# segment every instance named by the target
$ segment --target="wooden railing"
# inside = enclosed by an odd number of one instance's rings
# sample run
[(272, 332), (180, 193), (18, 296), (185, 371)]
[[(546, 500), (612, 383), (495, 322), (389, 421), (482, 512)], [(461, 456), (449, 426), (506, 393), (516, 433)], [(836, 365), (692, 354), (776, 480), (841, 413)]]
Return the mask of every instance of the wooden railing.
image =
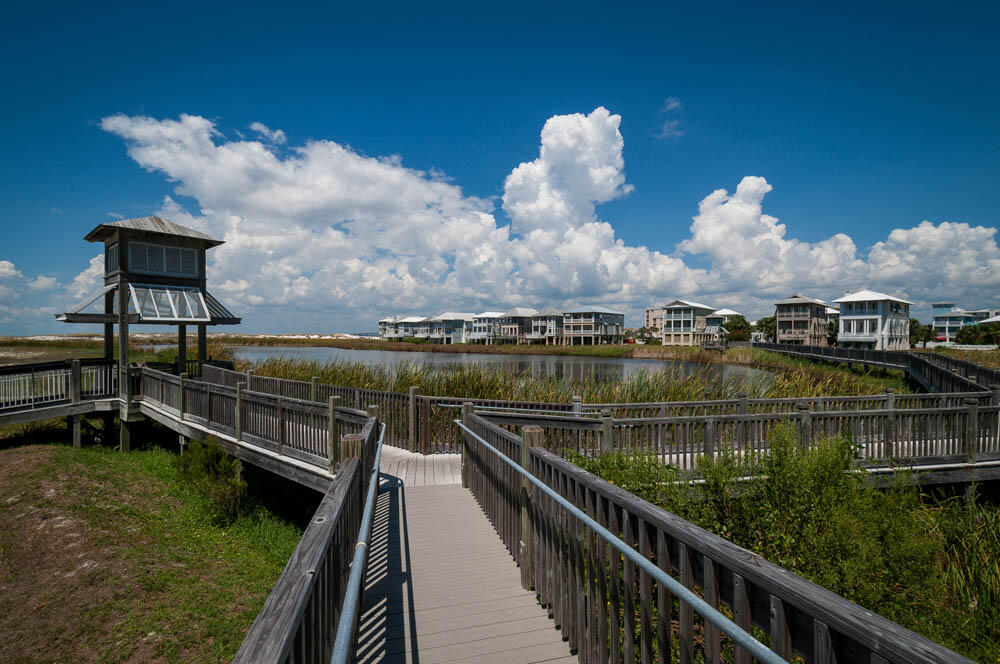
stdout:
[(301, 662), (327, 662), (331, 651), (353, 553), (354, 542), (361, 520), (363, 494), (361, 487), (364, 472), (357, 460), (347, 460), (328, 490), (233, 660), (235, 664)]
[(29, 409), (70, 403), (75, 400), (86, 401), (110, 398), (117, 395), (117, 361), (102, 359), (81, 359), (0, 367), (0, 411)]
[(541, 446), (557, 453), (569, 448), (588, 455), (611, 451), (626, 451), (657, 455), (668, 463), (687, 470), (695, 469), (698, 455), (714, 455), (724, 448), (731, 448), (746, 457), (767, 453), (768, 437), (776, 426), (790, 422), (795, 425), (802, 444), (808, 446), (824, 438), (844, 435), (855, 445), (864, 465), (880, 465), (904, 461), (918, 465), (958, 462), (973, 462), (1000, 458), (999, 405), (981, 405), (979, 399), (969, 399), (961, 406), (951, 404), (938, 408), (889, 408), (881, 410), (812, 411), (805, 401), (792, 413), (743, 413), (719, 415), (639, 418), (614, 418), (607, 409), (601, 418), (479, 411), (479, 415), (502, 427), (539, 426), (542, 432)]
[(143, 367), (140, 371), (141, 382), (140, 391), (141, 398), (184, 420), (190, 421), (284, 456), (296, 458), (322, 468), (334, 468), (341, 461), (342, 437), (349, 434), (361, 434), (369, 436), (373, 421), (365, 411), (244, 390), (242, 382), (233, 387), (201, 381)]
[(906, 351), (888, 351), (766, 343), (753, 343), (753, 347), (789, 355), (813, 359), (864, 364), (902, 370), (927, 389), (934, 392), (961, 392), (1000, 389), (1000, 372), (992, 369), (937, 353), (918, 353)]
[[(759, 637), (785, 661), (798, 657), (815, 664), (967, 664), (971, 661), (800, 577), (736, 545), (600, 479), (539, 446), (540, 432), (528, 428), (524, 441), (475, 414), (466, 413), (464, 435), (468, 485), (520, 567), (523, 586), (534, 590), (583, 663), (676, 661), (717, 663), (727, 661), (749, 664), (751, 656), (741, 635), (759, 628)], [(489, 443), (533, 476), (640, 556), (622, 556), (614, 544), (553, 498), (533, 486), (482, 443)], [(679, 585), (696, 592), (709, 606), (698, 611), (669, 588)], [(721, 629), (717, 611), (724, 605), (741, 632)], [(674, 583), (664, 583), (648, 571), (652, 566), (674, 578)]]
[[(357, 583), (349, 584), (353, 564), (365, 567), (365, 560), (358, 561), (355, 542), (369, 535), (361, 530), (370, 529), (370, 518), (362, 519), (364, 511), (371, 512), (373, 492), (369, 491), (370, 483), (377, 480), (378, 447), (380, 443), (380, 427), (372, 418), (362, 431), (362, 459), (351, 458), (343, 462), (308, 526), (233, 660), (237, 664), (275, 664), (292, 663), (327, 664), (334, 647), (342, 611), (350, 611), (350, 619), (356, 622), (361, 590)], [(345, 598), (352, 591), (350, 607), (345, 608)]]
[(321, 503), (235, 657), (234, 662), (276, 664), (288, 662), (328, 663), (347, 591), (352, 560), (356, 562), (356, 547), (370, 481), (375, 481), (382, 427), (372, 413), (338, 406), (333, 400), (325, 406), (312, 401), (245, 390), (243, 380), (235, 381), (235, 387), (177, 376), (145, 367), (141, 369), (141, 399), (183, 421), (200, 424), (209, 431), (228, 435), (240, 442), (275, 452), (280, 456), (296, 459), (335, 473)]
[[(878, 394), (858, 396), (819, 397), (801, 399), (749, 399), (744, 394), (735, 399), (680, 402), (583, 404), (579, 399), (572, 403), (515, 401), (445, 397), (421, 394), (418, 387), (411, 388), (407, 394), (323, 384), (316, 378), (309, 382), (274, 378), (204, 366), (202, 379), (213, 384), (235, 387), (238, 382), (245, 382), (249, 391), (304, 401), (327, 404), (331, 397), (340, 397), (342, 406), (363, 409), (376, 404), (386, 427), (386, 444), (426, 454), (459, 451), (459, 437), (451, 423), (462, 403), (471, 402), (478, 408), (512, 412), (537, 412), (556, 415), (562, 413), (578, 418), (597, 417), (606, 409), (614, 419), (693, 417), (746, 414), (794, 414), (805, 402), (811, 412), (833, 412), (857, 410), (906, 409), (941, 407), (962, 407), (970, 397), (985, 406), (1000, 403), (1000, 391), (990, 390), (961, 378), (952, 371), (923, 360), (918, 360), (925, 375), (940, 385), (953, 385), (958, 391), (929, 394)], [(869, 353), (883, 352), (850, 350), (847, 355), (855, 361)], [(910, 362), (911, 353), (899, 353), (888, 360)], [(883, 355), (880, 361), (868, 356), (868, 362), (877, 363), (886, 359)], [(798, 346), (781, 346), (792, 349), (813, 348)], [(592, 423), (583, 425), (585, 429), (594, 427)], [(846, 349), (816, 349), (826, 351), (834, 351)]]

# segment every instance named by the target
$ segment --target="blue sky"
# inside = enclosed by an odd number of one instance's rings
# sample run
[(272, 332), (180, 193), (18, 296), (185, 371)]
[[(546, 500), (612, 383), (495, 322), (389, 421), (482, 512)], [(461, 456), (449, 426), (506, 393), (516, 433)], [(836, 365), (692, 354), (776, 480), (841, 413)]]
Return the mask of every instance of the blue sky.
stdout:
[[(0, 28), (0, 79), (7, 102), (0, 109), (0, 224), (0, 329), (1, 334), (64, 330), (34, 312), (67, 306), (94, 277), (83, 273), (97, 249), (81, 239), (99, 221), (159, 213), (231, 240), (209, 274), (252, 331), (343, 330), (371, 326), (380, 313), (437, 313), (443, 309), (480, 310), (511, 304), (601, 302), (628, 310), (632, 324), (645, 304), (682, 296), (761, 315), (775, 296), (801, 290), (828, 299), (864, 285), (906, 295), (921, 307), (943, 297), (970, 306), (1000, 306), (995, 189), (998, 171), (996, 7), (851, 4), (823, 10), (783, 7), (620, 5), (573, 3), (544, 5), (386, 4), (248, 6), (170, 5), (164, 8), (13, 8)], [(183, 127), (223, 148), (257, 145), (272, 158), (243, 156), (237, 169), (171, 132), (184, 113), (211, 125)], [(348, 164), (298, 151), (311, 143), (349, 149)], [(720, 188), (734, 195), (743, 181), (743, 194), (709, 204), (696, 231), (699, 204)], [(294, 203), (330, 191), (333, 180), (348, 192), (301, 208)], [(280, 229), (326, 257), (302, 258)], [(546, 160), (540, 132), (550, 119), (553, 160)], [(364, 157), (382, 158), (383, 172), (370, 176)], [(254, 122), (282, 132), (283, 140), (250, 128)], [(572, 208), (568, 214), (552, 213), (550, 196)], [(351, 187), (370, 189), (376, 194), (357, 201)], [(212, 185), (236, 169), (240, 182)], [(508, 178), (524, 163), (520, 188)], [(408, 247), (406, 237), (435, 237)], [(434, 220), (418, 220), (428, 207), (436, 211)], [(261, 208), (259, 192), (275, 193)], [(414, 181), (396, 189), (402, 174)]]

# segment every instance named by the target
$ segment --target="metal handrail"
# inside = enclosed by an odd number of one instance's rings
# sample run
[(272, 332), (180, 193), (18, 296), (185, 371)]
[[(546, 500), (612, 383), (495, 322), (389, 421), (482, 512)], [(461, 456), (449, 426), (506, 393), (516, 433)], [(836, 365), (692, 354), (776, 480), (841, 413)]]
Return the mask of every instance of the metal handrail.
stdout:
[(344, 597), (333, 649), (330, 660), (331, 664), (347, 664), (353, 653), (355, 630), (362, 585), (366, 565), (375, 499), (377, 495), (381, 452), (386, 429), (386, 424), (382, 423), (364, 510), (354, 555), (351, 565), (351, 571)]
[(613, 534), (541, 481), (520, 465), (508, 457), (467, 427), (459, 420), (453, 420), (459, 427), (495, 454), (508, 465), (562, 506), (570, 513), (658, 582), (668, 587), (672, 593), (687, 603), (706, 620), (717, 627), (738, 645), (748, 651), (754, 657), (768, 664), (787, 664), (787, 660), (782, 658), (705, 601), (692, 591), (622, 541), (618, 536)]

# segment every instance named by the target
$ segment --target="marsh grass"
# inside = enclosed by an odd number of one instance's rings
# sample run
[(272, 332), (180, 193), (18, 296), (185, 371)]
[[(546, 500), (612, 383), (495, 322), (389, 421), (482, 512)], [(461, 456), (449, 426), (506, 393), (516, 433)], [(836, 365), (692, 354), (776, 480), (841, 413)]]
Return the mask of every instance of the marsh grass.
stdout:
[(735, 378), (723, 379), (714, 365), (708, 364), (689, 374), (666, 362), (662, 370), (640, 370), (624, 378), (597, 378), (577, 379), (532, 375), (530, 371), (516, 371), (503, 366), (463, 365), (455, 367), (432, 366), (415, 360), (390, 366), (344, 361), (319, 361), (278, 356), (255, 362), (237, 361), (237, 370), (253, 369), (256, 374), (308, 382), (315, 375), (324, 383), (344, 386), (404, 393), (413, 385), (419, 386), (423, 394), (452, 397), (551, 402), (569, 402), (575, 394), (581, 396), (585, 403), (608, 403), (704, 400), (733, 398), (742, 391), (754, 398), (794, 397), (872, 394), (893, 386), (899, 391), (908, 391), (901, 376), (886, 376), (806, 363), (784, 363), (785, 358), (767, 352), (778, 359), (769, 369), (773, 375), (753, 379)]
[(777, 427), (769, 438), (770, 453), (762, 458), (746, 458), (726, 448), (715, 458), (700, 458), (697, 471), (706, 482), (689, 485), (690, 476), (652, 458), (615, 453), (593, 458), (569, 452), (569, 460), (619, 486), (883, 616), (981, 662), (995, 663), (1000, 653), (1000, 509), (994, 503), (975, 504), (956, 498), (938, 499), (921, 493), (904, 475), (888, 488), (876, 488), (856, 466), (856, 451), (850, 440), (839, 438), (824, 440), (811, 450), (800, 447), (794, 427)]

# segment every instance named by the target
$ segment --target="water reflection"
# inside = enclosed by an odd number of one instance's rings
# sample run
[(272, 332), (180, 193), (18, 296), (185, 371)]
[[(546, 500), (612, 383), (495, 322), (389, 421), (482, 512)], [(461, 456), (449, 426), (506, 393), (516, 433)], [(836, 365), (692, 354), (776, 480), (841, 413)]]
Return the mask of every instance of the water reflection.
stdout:
[(394, 366), (403, 363), (417, 363), (443, 369), (472, 365), (500, 366), (513, 372), (527, 372), (536, 377), (552, 376), (574, 380), (621, 380), (642, 370), (653, 372), (668, 369), (678, 371), (683, 377), (697, 372), (706, 372), (725, 382), (742, 381), (748, 384), (752, 383), (769, 382), (772, 373), (752, 368), (733, 365), (711, 364), (707, 365), (689, 362), (628, 358), (605, 358), (586, 356), (550, 356), (515, 354), (463, 354), (424, 352), (354, 350), (329, 347), (282, 346), (236, 346), (232, 348), (237, 358), (252, 361), (259, 361), (274, 357), (314, 360), (320, 362), (336, 361), (361, 362), (370, 365)]

